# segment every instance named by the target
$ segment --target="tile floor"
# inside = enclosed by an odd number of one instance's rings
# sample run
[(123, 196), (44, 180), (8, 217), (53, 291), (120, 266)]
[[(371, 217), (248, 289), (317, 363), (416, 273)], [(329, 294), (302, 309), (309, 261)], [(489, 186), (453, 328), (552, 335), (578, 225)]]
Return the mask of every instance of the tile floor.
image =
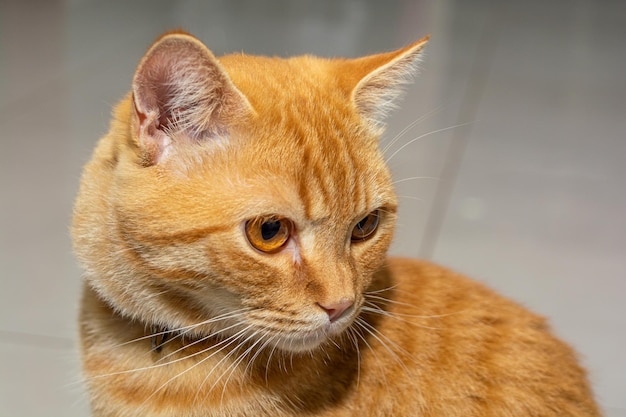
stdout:
[(626, 417), (626, 153), (626, 1), (565, 0), (516, 2), (443, 0), (431, 1), (331, 1), (302, 2), (274, 1), (180, 1), (0, 0), (0, 417), (84, 416), (89, 413), (78, 380), (75, 319), (80, 273), (71, 254), (68, 226), (80, 171), (98, 137), (106, 131), (110, 108), (128, 89), (134, 67), (147, 46), (162, 31), (181, 26), (198, 35), (218, 54), (242, 49), (250, 53), (285, 55), (305, 53), (353, 56), (398, 47), (428, 33), (434, 34), (421, 74), (390, 121), (385, 143), (420, 116), (430, 116), (405, 134), (388, 152), (403, 205), (394, 254), (427, 257), (469, 274), (551, 318), (558, 334), (575, 345), (586, 363), (607, 416)]

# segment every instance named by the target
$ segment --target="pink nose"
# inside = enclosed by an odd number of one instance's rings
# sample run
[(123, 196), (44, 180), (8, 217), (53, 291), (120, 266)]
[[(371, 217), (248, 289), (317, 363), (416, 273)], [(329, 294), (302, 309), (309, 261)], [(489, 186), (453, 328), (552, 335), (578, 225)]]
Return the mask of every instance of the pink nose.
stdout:
[(343, 299), (338, 302), (334, 303), (323, 304), (321, 303), (317, 303), (328, 315), (331, 322), (338, 320), (343, 314), (347, 310), (353, 305), (353, 301), (345, 299)]

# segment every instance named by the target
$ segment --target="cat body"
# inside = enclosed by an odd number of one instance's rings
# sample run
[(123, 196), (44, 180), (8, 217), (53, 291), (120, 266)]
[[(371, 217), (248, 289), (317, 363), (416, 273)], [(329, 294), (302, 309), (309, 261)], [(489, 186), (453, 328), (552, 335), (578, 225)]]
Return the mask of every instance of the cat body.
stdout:
[(231, 55), (218, 59), (196, 39), (182, 32), (163, 35), (147, 52), (135, 73), (131, 93), (117, 106), (109, 133), (101, 140), (84, 172), (73, 218), (74, 248), (86, 272), (80, 319), (83, 366), (94, 416), (464, 416), (599, 416), (583, 371), (570, 348), (552, 336), (544, 320), (469, 279), (429, 263), (385, 257), (393, 235), (397, 205), (390, 174), (377, 145), (385, 110), (413, 68), (426, 39), (397, 51), (355, 59), (324, 59), (306, 56), (287, 59)]

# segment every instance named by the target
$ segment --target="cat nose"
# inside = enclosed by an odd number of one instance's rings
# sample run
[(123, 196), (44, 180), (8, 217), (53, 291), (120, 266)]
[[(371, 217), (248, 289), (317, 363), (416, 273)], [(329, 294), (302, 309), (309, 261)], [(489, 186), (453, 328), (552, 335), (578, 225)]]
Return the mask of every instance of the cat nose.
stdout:
[(343, 299), (338, 302), (332, 303), (317, 303), (328, 315), (331, 322), (338, 320), (343, 314), (347, 310), (355, 303), (351, 300)]

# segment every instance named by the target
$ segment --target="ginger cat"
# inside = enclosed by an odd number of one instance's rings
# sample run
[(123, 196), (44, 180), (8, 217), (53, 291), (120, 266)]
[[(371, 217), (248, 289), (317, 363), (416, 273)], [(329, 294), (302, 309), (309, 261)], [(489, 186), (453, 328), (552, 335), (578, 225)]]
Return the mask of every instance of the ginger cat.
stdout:
[(413, 70), (427, 38), (397, 51), (355, 59), (323, 59), (310, 56), (281, 59), (237, 54), (216, 58), (200, 41), (184, 32), (164, 34), (145, 54), (135, 73), (130, 94), (116, 107), (110, 131), (99, 143), (83, 174), (73, 220), (74, 248), (86, 272), (80, 319), (83, 364), (93, 416), (192, 417), (227, 416), (599, 416), (588, 382), (571, 349), (551, 335), (546, 321), (473, 281), (430, 263), (386, 257), (395, 224), (397, 203), (390, 175), (377, 144), (385, 111)]

